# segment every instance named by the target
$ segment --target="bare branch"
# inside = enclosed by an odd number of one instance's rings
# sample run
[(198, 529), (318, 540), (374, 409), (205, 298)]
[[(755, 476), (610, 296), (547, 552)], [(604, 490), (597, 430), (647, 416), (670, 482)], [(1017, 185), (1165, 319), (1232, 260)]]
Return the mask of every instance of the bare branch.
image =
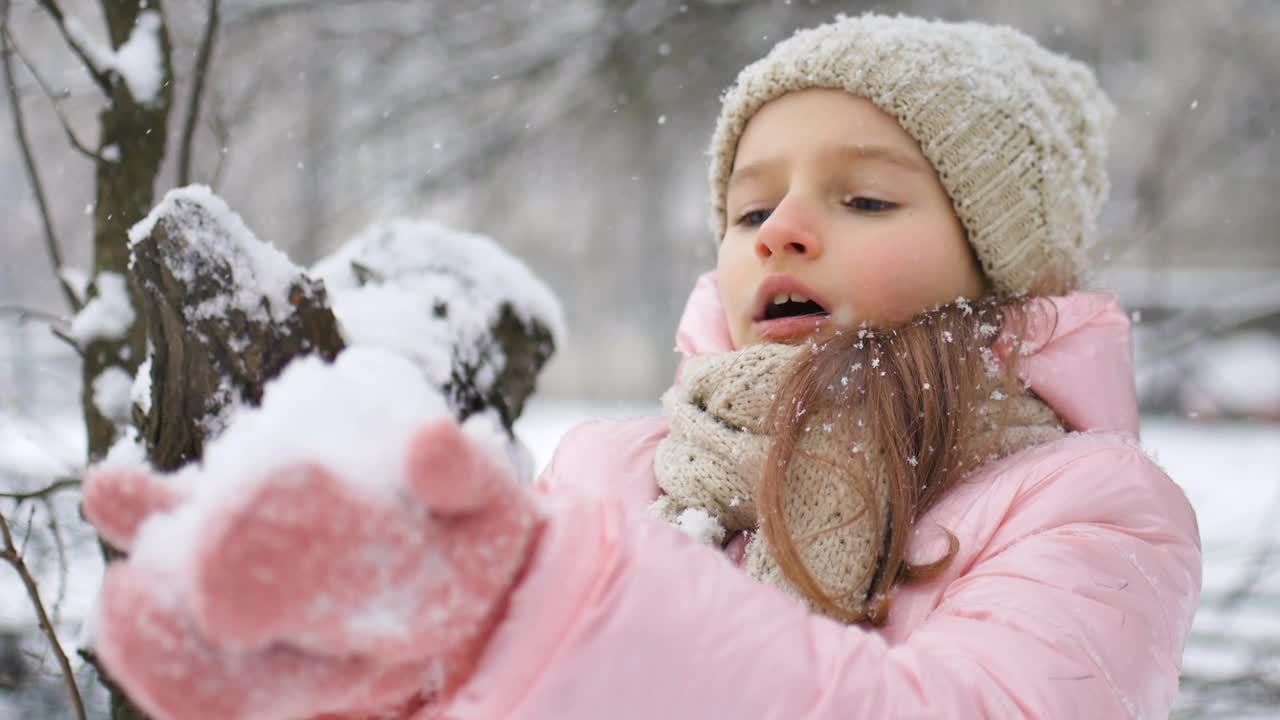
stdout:
[(62, 490), (79, 487), (81, 483), (81, 479), (74, 477), (60, 478), (46, 486), (35, 491), (21, 492), (0, 492), (0, 498), (15, 500), (21, 502), (28, 500), (47, 497)]
[(12, 47), (9, 42), (8, 22), (10, 5), (5, 1), (0, 12), (0, 54), (0, 63), (3, 67), (6, 88), (14, 120), (14, 127), (27, 173), (43, 222), (47, 250), (63, 293), (72, 309), (78, 312), (81, 308), (81, 301), (63, 275), (64, 264), (55, 233), (51, 215), (35, 162), (34, 156), (27, 136), (25, 121), (12, 70)]
[(233, 130), (236, 126), (231, 119), (247, 117), (265, 83), (265, 73), (256, 73), (243, 85), (234, 99), (228, 99), (215, 88), (210, 91), (211, 111), (206, 115), (209, 129), (218, 143), (218, 159), (208, 185), (217, 191), (220, 186), (230, 152), (231, 138)]
[(73, 350), (82, 357), (84, 356), (84, 351), (80, 346), (78, 341), (59, 328), (55, 327), (50, 328), (51, 333), (64, 342)]
[(0, 305), (0, 315), (16, 315), (21, 323), (31, 319), (39, 320), (50, 323), (64, 323), (68, 322), (68, 318), (47, 311), (16, 305)]
[(219, 0), (209, 0), (209, 11), (204, 35), (202, 39), (196, 64), (194, 70), (194, 82), (190, 97), (179, 151), (178, 184), (184, 186), (190, 183), (190, 163), (194, 133), (200, 110), (200, 106), (219, 22)]
[(220, 186), (229, 152), (230, 132), (228, 125), (220, 110), (216, 110), (212, 115), (209, 122), (210, 128), (213, 133), (218, 145), (217, 161), (209, 183), (216, 193)]
[(32, 530), (34, 521), (35, 508), (33, 506), (29, 512), (25, 530), (20, 544), (15, 551), (19, 559), (26, 558), (26, 549), (30, 540)]
[(106, 159), (96, 152), (90, 149), (79, 140), (62, 111), (61, 100), (37, 71), (34, 64), (18, 45), (6, 25), (3, 29), (8, 41), (9, 45), (22, 61), (40, 88), (49, 99), (69, 141), (76, 150), (87, 157), (96, 161), (106, 162)]
[(41, 500), (45, 508), (48, 518), (48, 529), (53, 538), (59, 567), (59, 582), (52, 608), (52, 620), (56, 624), (61, 622), (61, 610), (66, 598), (70, 569), (65, 543), (52, 499), (46, 495)]
[(106, 95), (110, 96), (112, 92), (110, 79), (107, 73), (96, 66), (86, 51), (68, 29), (65, 16), (55, 0), (38, 0), (39, 4), (48, 12), (55, 22), (68, 45), (85, 66), (87, 71), (98, 86)]
[(21, 578), (37, 615), (40, 626), (57, 658), (62, 670), (67, 689), (79, 720), (85, 720), (86, 716), (82, 699), (70, 664), (42, 602), (36, 582), (25, 562), (15, 548), (8, 523), (3, 514), (0, 512), (0, 531), (3, 535), (4, 547), (0, 551), (0, 558), (11, 565)]

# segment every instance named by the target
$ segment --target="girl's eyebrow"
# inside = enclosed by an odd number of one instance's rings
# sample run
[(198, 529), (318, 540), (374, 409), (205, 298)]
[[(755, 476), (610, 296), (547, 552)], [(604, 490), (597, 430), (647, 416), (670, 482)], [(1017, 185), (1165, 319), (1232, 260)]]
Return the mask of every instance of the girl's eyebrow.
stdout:
[(740, 183), (758, 176), (768, 174), (769, 170), (782, 162), (782, 158), (777, 157), (755, 162), (747, 165), (735, 167), (726, 185), (726, 193), (736, 184)]
[(844, 159), (862, 161), (881, 161), (893, 164), (912, 172), (931, 174), (934, 170), (916, 158), (898, 149), (883, 145), (874, 145), (857, 144), (853, 145), (842, 145), (828, 149)]
[[(828, 146), (821, 149), (824, 154), (830, 153), (842, 161), (856, 161), (860, 162), (875, 161), (886, 162), (911, 172), (932, 175), (934, 170), (925, 163), (901, 150), (884, 145), (853, 144)], [(766, 174), (775, 166), (782, 162), (783, 158), (775, 157), (736, 167), (733, 171), (726, 186), (726, 191), (736, 184), (760, 175)]]

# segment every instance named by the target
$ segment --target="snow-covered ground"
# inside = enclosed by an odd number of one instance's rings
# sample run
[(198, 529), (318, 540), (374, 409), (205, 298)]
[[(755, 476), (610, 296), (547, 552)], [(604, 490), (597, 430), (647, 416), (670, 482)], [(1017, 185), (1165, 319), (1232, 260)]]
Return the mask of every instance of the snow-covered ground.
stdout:
[[(1198, 512), (1205, 554), (1205, 599), (1186, 658), (1186, 671), (1207, 679), (1234, 676), (1247, 669), (1275, 675), (1280, 669), (1260, 665), (1259, 654), (1268, 650), (1273, 658), (1280, 643), (1280, 546), (1274, 561), (1262, 569), (1255, 563), (1270, 543), (1280, 544), (1280, 425), (1204, 423), (1173, 419), (1150, 418), (1145, 421), (1143, 441), (1155, 459), (1182, 485)], [(92, 602), (101, 567), (95, 539), (79, 519), (74, 493), (61, 493), (53, 503), (65, 536), (72, 569), (65, 580), (55, 570), (57, 548), (40, 538), (45, 536), (43, 509), (36, 512), (31, 538), (32, 564), (41, 569), (42, 590), (51, 606), (57, 598), (64, 643), (73, 648), (80, 631), (79, 622)], [(0, 485), (34, 487), (35, 480), (23, 481), (17, 478), (63, 473), (73, 466), (84, 444), (78, 418), (71, 414), (35, 421), (0, 415)], [(582, 421), (605, 417), (624, 417), (656, 412), (656, 407), (543, 401), (533, 401), (516, 427), (540, 468), (546, 464), (564, 432)], [(34, 627), (34, 618), (20, 582), (8, 567), (0, 567), (0, 631)], [(1227, 607), (1231, 592), (1251, 579), (1257, 583), (1248, 601)], [(19, 534), (25, 533), (29, 509), (12, 519)], [(0, 720), (19, 717), (11, 714), (0, 687)]]

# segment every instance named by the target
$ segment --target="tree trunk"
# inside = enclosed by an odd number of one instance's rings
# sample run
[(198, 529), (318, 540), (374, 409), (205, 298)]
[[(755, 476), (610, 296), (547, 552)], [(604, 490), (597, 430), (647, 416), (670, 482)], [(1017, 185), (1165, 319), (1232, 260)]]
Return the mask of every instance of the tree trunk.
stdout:
[[(92, 277), (96, 279), (104, 273), (128, 274), (127, 229), (144, 217), (153, 204), (155, 184), (165, 153), (169, 110), (172, 98), (172, 74), (168, 33), (163, 21), (160, 28), (162, 80), (161, 89), (148, 105), (136, 102), (123, 78), (111, 72), (111, 102), (99, 113), (100, 133), (97, 164)], [(123, 338), (93, 340), (83, 349), (82, 402), (88, 441), (88, 458), (90, 463), (103, 457), (117, 437), (117, 427), (94, 405), (94, 382), (109, 368), (120, 368), (133, 375), (145, 353), (145, 331), (139, 315), (136, 319)], [(164, 14), (159, 0), (143, 4), (134, 0), (101, 0), (112, 48), (117, 48), (127, 40), (143, 10)], [(111, 716), (113, 720), (144, 720), (146, 716), (121, 693), (111, 688)], [(129, 289), (134, 308), (141, 307), (137, 290)], [(89, 289), (91, 298), (97, 292), (96, 284)]]
[[(118, 74), (111, 73), (112, 100), (100, 113), (100, 134), (97, 165), (92, 276), (96, 279), (104, 272), (127, 276), (129, 256), (127, 230), (147, 214), (155, 200), (155, 184), (164, 158), (169, 110), (172, 98), (172, 76), (168, 33), (162, 22), (159, 32), (163, 73), (161, 88), (152, 102), (145, 105), (135, 101), (128, 86)], [(108, 368), (117, 367), (132, 375), (142, 361), (145, 350), (145, 331), (139, 314), (123, 339), (95, 339), (84, 350), (82, 401), (88, 439), (89, 461), (100, 459), (115, 441), (118, 430), (110, 419), (103, 416), (93, 402), (93, 384)], [(135, 0), (103, 0), (102, 4), (112, 46), (117, 48), (128, 39), (141, 11), (163, 12), (158, 0), (142, 5)], [(129, 289), (134, 308), (142, 307), (136, 287)], [(90, 289), (91, 296), (97, 292), (96, 286)], [(103, 152), (113, 146), (114, 152)]]

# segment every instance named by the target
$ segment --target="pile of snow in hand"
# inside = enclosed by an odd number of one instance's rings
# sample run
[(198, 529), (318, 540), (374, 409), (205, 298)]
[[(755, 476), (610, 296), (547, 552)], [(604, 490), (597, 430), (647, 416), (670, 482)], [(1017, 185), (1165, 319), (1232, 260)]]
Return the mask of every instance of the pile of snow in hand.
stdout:
[(195, 281), (197, 269), (229, 263), (233, 295), (220, 294), (185, 311), (189, 321), (223, 317), (232, 309), (242, 311), (252, 322), (282, 322), (295, 310), (289, 300), (289, 290), (299, 282), (302, 269), (291, 262), (285, 254), (271, 244), (258, 239), (235, 212), (206, 186), (193, 185), (169, 191), (158, 205), (128, 231), (131, 248), (148, 237), (161, 219), (174, 224), (176, 230), (187, 242), (187, 256), (169, 259), (176, 264), (171, 269), (179, 280), (189, 285)]
[(474, 379), (481, 390), (487, 389), (500, 365), (499, 349), (489, 341), (504, 303), (526, 324), (537, 322), (549, 330), (557, 346), (562, 346), (566, 334), (561, 308), (551, 291), (523, 264), (487, 237), (461, 232), (428, 221), (397, 221), (370, 227), (313, 267), (310, 276), (323, 280), (342, 336), (349, 346), (373, 346), (393, 349), (414, 361), (437, 388), (446, 385), (457, 360), (476, 366), (482, 358), (465, 356), (487, 350), (490, 362), (481, 366), (482, 375)]
[[(224, 432), (207, 445), (200, 465), (191, 465), (169, 478), (188, 500), (173, 512), (155, 515), (143, 525), (133, 551), (134, 559), (168, 569), (189, 559), (180, 556), (194, 546), (192, 537), (211, 517), (245, 501), (273, 471), (301, 464), (315, 464), (325, 467), (356, 490), (382, 502), (393, 502), (402, 491), (407, 452), (412, 435), (430, 420), (453, 417), (443, 397), (423, 380), (418, 369), (403, 357), (381, 348), (348, 348), (330, 365), (314, 355), (293, 361), (277, 379), (266, 385), (261, 407), (238, 407)], [(499, 424), (487, 414), (466, 423), (465, 430), (505, 462), (506, 440)], [(136, 444), (126, 441), (104, 462), (105, 466), (137, 463)]]

